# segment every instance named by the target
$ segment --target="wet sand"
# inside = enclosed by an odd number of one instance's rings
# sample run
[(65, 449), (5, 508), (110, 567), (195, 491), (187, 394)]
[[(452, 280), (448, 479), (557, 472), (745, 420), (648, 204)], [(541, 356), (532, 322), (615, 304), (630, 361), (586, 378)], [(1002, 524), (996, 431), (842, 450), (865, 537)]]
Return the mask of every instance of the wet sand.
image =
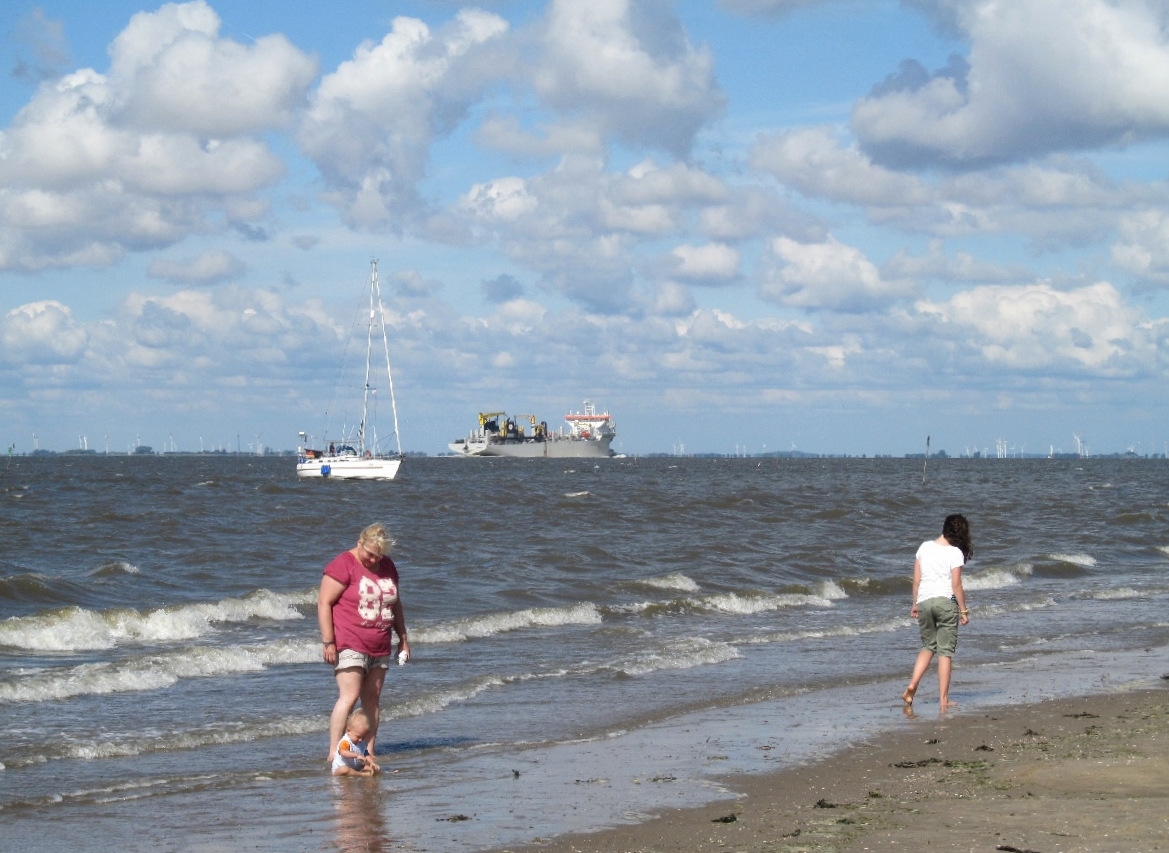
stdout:
[(1148, 689), (985, 709), (955, 709), (939, 717), (936, 705), (921, 701), (908, 725), (804, 766), (767, 774), (730, 776), (721, 780), (738, 798), (664, 813), (652, 821), (586, 835), (565, 836), (535, 847), (511, 847), (507, 850), (553, 853), (611, 853), (759, 851), (1003, 851), (1007, 853), (1068, 853), (1072, 851), (1169, 851), (1169, 689)]

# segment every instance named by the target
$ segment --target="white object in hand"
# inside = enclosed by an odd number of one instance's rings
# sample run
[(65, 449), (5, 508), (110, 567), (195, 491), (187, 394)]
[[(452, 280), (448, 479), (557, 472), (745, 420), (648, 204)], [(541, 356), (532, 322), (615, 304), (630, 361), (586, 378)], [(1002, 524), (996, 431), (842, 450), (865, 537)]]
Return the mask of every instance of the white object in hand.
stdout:
[(409, 654), (405, 649), (399, 652), (397, 660), (399, 666), (405, 665), (405, 664), (409, 658)]

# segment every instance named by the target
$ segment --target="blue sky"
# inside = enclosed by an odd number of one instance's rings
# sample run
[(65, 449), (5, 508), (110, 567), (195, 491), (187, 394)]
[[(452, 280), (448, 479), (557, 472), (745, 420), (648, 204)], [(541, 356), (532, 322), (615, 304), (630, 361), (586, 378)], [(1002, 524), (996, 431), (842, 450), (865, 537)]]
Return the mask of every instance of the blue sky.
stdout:
[(535, 412), (552, 424), (587, 398), (615, 416), (622, 452), (799, 450), (874, 455), (938, 450), (1072, 451), (1074, 433), (1094, 452), (1164, 453), (1169, 342), (1169, 4), (1161, 0), (791, 0), (346, 3), (343, 15), (316, 4), (211, 2), (159, 5), (12, 1), (0, 10), (0, 441), (17, 449), (91, 447), (295, 446), (297, 432), (339, 431), (339, 408), (360, 380), (338, 375), (371, 258), (377, 258), (387, 301), (404, 447), (436, 454), (474, 425), (477, 411)]

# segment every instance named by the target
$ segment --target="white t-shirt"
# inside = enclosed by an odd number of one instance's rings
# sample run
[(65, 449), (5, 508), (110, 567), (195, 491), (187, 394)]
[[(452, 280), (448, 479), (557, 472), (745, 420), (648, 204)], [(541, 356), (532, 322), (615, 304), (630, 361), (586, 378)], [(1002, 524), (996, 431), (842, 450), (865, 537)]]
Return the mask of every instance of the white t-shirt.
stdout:
[(964, 557), (960, 549), (951, 545), (942, 545), (932, 540), (923, 543), (917, 551), (916, 558), (920, 565), (921, 577), (918, 588), (917, 603), (931, 598), (942, 597), (949, 598), (954, 595), (951, 571), (964, 565)]

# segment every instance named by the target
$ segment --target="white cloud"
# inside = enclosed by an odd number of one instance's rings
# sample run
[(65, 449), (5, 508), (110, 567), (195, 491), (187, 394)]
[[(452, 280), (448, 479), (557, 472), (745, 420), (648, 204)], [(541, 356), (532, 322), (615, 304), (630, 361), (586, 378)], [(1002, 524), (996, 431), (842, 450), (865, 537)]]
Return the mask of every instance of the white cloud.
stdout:
[(681, 316), (691, 314), (695, 309), (695, 302), (688, 288), (678, 282), (664, 281), (658, 284), (653, 306), (653, 313), (660, 316)]
[(817, 243), (801, 243), (786, 237), (777, 237), (771, 243), (769, 256), (764, 263), (767, 268), (760, 286), (760, 296), (794, 307), (848, 311), (859, 311), (881, 306), (912, 293), (912, 287), (908, 282), (883, 280), (876, 266), (855, 248), (841, 243), (832, 237)]
[(552, 0), (542, 36), (543, 51), (533, 75), (534, 87), (541, 99), (555, 109), (570, 114), (584, 111), (595, 125), (629, 145), (659, 148), (680, 156), (688, 152), (699, 127), (722, 111), (725, 101), (714, 78), (714, 58), (707, 49), (692, 47), (669, 0), (589, 0)]
[(480, 126), (476, 135), (478, 142), (486, 147), (505, 152), (514, 156), (530, 158), (558, 157), (567, 153), (601, 156), (605, 147), (602, 129), (583, 121), (560, 121), (541, 127), (538, 131), (523, 129), (515, 116), (491, 115)]
[(751, 151), (751, 163), (809, 198), (862, 206), (872, 223), (943, 237), (1008, 233), (1030, 238), (1036, 246), (1080, 245), (1105, 239), (1116, 226), (1118, 216), (1127, 208), (1165, 202), (1169, 189), (1164, 183), (1118, 182), (1088, 160), (1058, 154), (1018, 166), (996, 166), (975, 171), (929, 176), (903, 173), (875, 164), (868, 154), (838, 138), (829, 128), (820, 127), (761, 137)]
[(482, 221), (501, 223), (515, 221), (534, 212), (539, 204), (539, 200), (529, 191), (528, 182), (522, 178), (511, 176), (496, 179), (486, 183), (472, 185), (462, 201), (463, 206)]
[(508, 31), (508, 23), (499, 17), (479, 10), (463, 10), (449, 27), (434, 33), (420, 20), (403, 17), (394, 19), (391, 31), (378, 44), (366, 43), (322, 81), (299, 128), (300, 147), (320, 168), (327, 185), (326, 197), (339, 208), (348, 223), (361, 227), (401, 226), (418, 217), (424, 206), (416, 187), (424, 175), (432, 140), (452, 131), (483, 88), (497, 75), (479, 63), (482, 48)]
[(172, 261), (156, 257), (149, 266), (148, 273), (151, 277), (162, 278), (178, 283), (215, 283), (236, 277), (246, 271), (246, 264), (230, 253), (223, 250), (208, 250), (195, 258), (180, 262)]
[(257, 135), (285, 124), (315, 73), (314, 62), (279, 38), (262, 39), (250, 47), (217, 37), (219, 18), (201, 1), (136, 15), (111, 48), (113, 62), (109, 75), (85, 68), (44, 84), (0, 136), (0, 268), (29, 270), (80, 264), (109, 264), (125, 251), (165, 247), (192, 233), (221, 227), (225, 219), (264, 216), (265, 207), (247, 199), (283, 175), (283, 165)]
[(8, 312), (0, 326), (0, 355), (4, 361), (15, 364), (40, 364), (53, 365), (74, 363), (82, 356), (88, 343), (88, 335), (84, 327), (75, 321), (68, 306), (52, 299), (23, 305)]
[(338, 330), (321, 312), (318, 302), (287, 301), (276, 292), (230, 286), (211, 290), (183, 290), (165, 297), (131, 294), (123, 304), (118, 324), (127, 348), (106, 350), (108, 359), (123, 360), (131, 367), (184, 371), (188, 362), (201, 359), (213, 373), (241, 371), (258, 379), (274, 367), (311, 366), (313, 371), (328, 369), (317, 362), (336, 347)]
[(1129, 213), (1121, 218), (1119, 226), (1119, 241), (1112, 246), (1111, 253), (1112, 262), (1120, 269), (1144, 281), (1161, 285), (1169, 284), (1169, 213), (1163, 210), (1146, 210)]
[[(679, 163), (664, 167), (646, 160), (623, 173), (606, 172), (603, 161), (589, 157), (566, 157), (553, 171), (530, 178), (507, 176), (472, 186), (459, 203), (458, 210), (481, 240), (496, 241), (513, 261), (542, 275), (542, 285), (592, 308), (605, 311), (642, 310), (658, 296), (638, 292), (639, 276), (651, 273), (651, 257), (641, 242), (685, 230), (689, 216), (712, 205), (725, 205), (729, 194), (722, 181), (699, 169)], [(672, 264), (663, 264), (666, 278), (678, 273), (679, 256)], [(721, 250), (723, 265), (734, 249)]]
[(941, 240), (931, 240), (926, 254), (918, 255), (902, 250), (882, 266), (881, 271), (883, 276), (899, 279), (915, 279), (932, 278), (948, 281), (988, 283), (1014, 282), (1034, 278), (1025, 266), (1004, 266), (981, 260), (969, 252), (959, 251), (947, 256)]
[(899, 173), (872, 163), (871, 159), (855, 146), (844, 147), (829, 127), (811, 127), (780, 134), (760, 137), (751, 150), (751, 166), (769, 173), (807, 196), (865, 205), (915, 206), (931, 201), (933, 190), (916, 177)]
[(724, 244), (715, 243), (699, 246), (681, 245), (674, 248), (670, 254), (673, 261), (673, 275), (698, 283), (720, 284), (733, 280), (738, 276), (741, 253), (737, 248)]
[(1154, 324), (1126, 303), (1112, 284), (1104, 282), (1062, 292), (1044, 283), (1016, 286), (984, 286), (960, 293), (943, 303), (923, 301), (915, 306), (920, 315), (939, 324), (938, 334), (968, 341), (968, 345), (978, 351), (987, 364), (1022, 371), (1076, 371), (1101, 376), (1129, 375), (1149, 371), (1164, 357), (1157, 341), (1165, 335), (1164, 320)]
[(971, 43), (968, 64), (960, 61), (931, 77), (915, 62), (903, 63), (902, 70), (855, 105), (851, 125), (863, 148), (885, 163), (938, 163), (962, 165), (1011, 160), (1047, 153), (1163, 136), (1169, 131), (1169, 41), (1163, 21), (1164, 6), (1155, 0), (960, 0), (938, 0), (933, 4), (918, 0), (917, 6), (937, 6), (951, 24), (960, 27)]
[(136, 13), (111, 46), (111, 78), (117, 82), (122, 101), (118, 110), (122, 118), (143, 131), (187, 132), (201, 139), (216, 139), (262, 132), (290, 124), (317, 72), (316, 62), (279, 35), (264, 36), (247, 45), (219, 37), (220, 18), (203, 0), (163, 6), (155, 12)]

